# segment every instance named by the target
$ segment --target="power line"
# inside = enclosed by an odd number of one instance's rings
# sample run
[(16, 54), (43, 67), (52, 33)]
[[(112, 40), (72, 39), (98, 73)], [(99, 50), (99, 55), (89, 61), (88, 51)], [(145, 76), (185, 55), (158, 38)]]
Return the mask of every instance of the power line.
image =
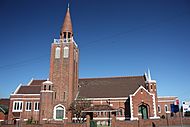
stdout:
[[(111, 43), (113, 44), (118, 42), (119, 41), (114, 41), (113, 38), (115, 38), (119, 36), (122, 36), (128, 34), (132, 32), (134, 32), (145, 29), (145, 28), (149, 28), (153, 26), (157, 26), (161, 24), (162, 23), (168, 22), (183, 16), (188, 15), (190, 14), (188, 13), (184, 13), (182, 14), (176, 15), (167, 19), (163, 20), (162, 20), (158, 23), (154, 23), (148, 24), (134, 28), (130, 30), (128, 30), (124, 32), (119, 32), (112, 35), (107, 36), (105, 37), (90, 41), (86, 44), (83, 46), (81, 47), (92, 47), (92, 45), (97, 44), (99, 43), (96, 43), (102, 41), (112, 39), (109, 44)], [(34, 61), (40, 60), (40, 59), (45, 57), (46, 56), (50, 56), (49, 53), (48, 54), (33, 58), (29, 59), (28, 59), (14, 63), (0, 66), (0, 68), (1, 70), (6, 69), (6, 70), (9, 69), (16, 67), (17, 67), (28, 64), (33, 63), (34, 63)], [(72, 2), (71, 0), (70, 2)], [(103, 44), (105, 44), (104, 42)]]
[(41, 59), (46, 57), (50, 54), (46, 54), (46, 55), (39, 56), (34, 58), (24, 60), (14, 63), (5, 65), (1, 65), (0, 68), (0, 70), (4, 70), (11, 69), (15, 67), (23, 66), (29, 64), (34, 63), (35, 60), (35, 62), (41, 60)]
[[(102, 41), (112, 39), (117, 37), (120, 36), (126, 35), (126, 34), (134, 32), (145, 29), (145, 28), (149, 28), (155, 26), (157, 26), (163, 23), (165, 23), (171, 21), (175, 19), (179, 19), (177, 18), (182, 17), (186, 15), (189, 15), (189, 13), (187, 12), (182, 14), (176, 15), (174, 16), (164, 20), (159, 21), (158, 23), (154, 23), (146, 24), (142, 26), (137, 27), (126, 31), (124, 32), (119, 32), (115, 34), (107, 36), (107, 37), (100, 38), (92, 41), (90, 41), (82, 47), (89, 47), (89, 45), (96, 44), (97, 44), (98, 41)], [(113, 41), (113, 39), (111, 43), (115, 43), (119, 41)]]

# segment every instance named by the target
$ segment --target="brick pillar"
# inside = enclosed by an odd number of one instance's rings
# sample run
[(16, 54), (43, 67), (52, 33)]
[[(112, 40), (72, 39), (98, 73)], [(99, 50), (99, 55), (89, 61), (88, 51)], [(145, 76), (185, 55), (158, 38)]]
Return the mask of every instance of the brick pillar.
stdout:
[(90, 127), (90, 115), (87, 115), (86, 118), (87, 127)]
[(116, 117), (113, 113), (111, 116), (112, 120), (111, 121), (111, 127), (116, 127)]
[(66, 122), (72, 122), (72, 112), (70, 111), (68, 111), (68, 121)]
[(142, 116), (142, 114), (138, 114), (138, 127), (141, 127), (143, 123)]

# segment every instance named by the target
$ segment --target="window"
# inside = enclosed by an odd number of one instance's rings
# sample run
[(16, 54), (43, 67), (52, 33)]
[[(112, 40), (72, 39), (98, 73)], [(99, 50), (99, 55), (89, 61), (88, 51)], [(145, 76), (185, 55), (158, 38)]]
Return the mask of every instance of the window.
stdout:
[(66, 38), (66, 32), (64, 32), (64, 38)]
[(26, 109), (25, 107), (26, 111), (31, 111), (32, 103), (33, 102), (27, 102), (25, 103)]
[(51, 90), (51, 85), (49, 85), (49, 90)]
[(159, 104), (158, 107), (158, 113), (161, 113), (161, 108)]
[(34, 105), (34, 111), (39, 111), (39, 102), (35, 102)]
[(54, 119), (57, 120), (63, 120), (65, 117), (65, 107), (60, 104), (54, 107)]
[(63, 56), (64, 58), (68, 58), (69, 56), (69, 47), (64, 47), (64, 52)]
[(165, 105), (165, 112), (168, 112), (168, 105)]
[(14, 101), (13, 104), (13, 112), (22, 112), (23, 102), (21, 101)]
[(66, 99), (66, 93), (65, 91), (63, 96), (64, 102)]
[(123, 110), (121, 108), (120, 110), (120, 116), (124, 115), (123, 114)]
[(56, 47), (55, 56), (56, 59), (60, 58), (60, 47)]
[(56, 91), (55, 93), (55, 100), (56, 98)]
[(46, 90), (46, 85), (44, 85), (44, 90)]
[(153, 88), (152, 83), (150, 86), (151, 86), (151, 91)]
[(69, 39), (71, 37), (71, 33), (69, 31), (68, 36)]

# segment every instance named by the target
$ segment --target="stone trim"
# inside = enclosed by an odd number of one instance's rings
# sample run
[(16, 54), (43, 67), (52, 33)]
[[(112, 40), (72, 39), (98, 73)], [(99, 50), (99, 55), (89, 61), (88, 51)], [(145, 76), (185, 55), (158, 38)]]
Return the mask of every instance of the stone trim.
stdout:
[(130, 120), (134, 120), (133, 117), (133, 108), (132, 99), (132, 95), (128, 95), (130, 96), (130, 108), (131, 116)]
[[(13, 95), (16, 94), (22, 85), (23, 84), (19, 84), (15, 91), (14, 91)], [(12, 95), (12, 94), (11, 93), (11, 95)]]
[(40, 98), (10, 98), (10, 100), (40, 100)]

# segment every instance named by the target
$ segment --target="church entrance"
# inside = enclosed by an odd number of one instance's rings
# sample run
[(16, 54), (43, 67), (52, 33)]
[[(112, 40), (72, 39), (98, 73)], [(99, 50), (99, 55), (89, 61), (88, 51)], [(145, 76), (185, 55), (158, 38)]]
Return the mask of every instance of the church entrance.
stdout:
[(148, 119), (148, 107), (145, 105), (143, 104), (138, 107), (138, 112), (142, 115), (142, 119)]

